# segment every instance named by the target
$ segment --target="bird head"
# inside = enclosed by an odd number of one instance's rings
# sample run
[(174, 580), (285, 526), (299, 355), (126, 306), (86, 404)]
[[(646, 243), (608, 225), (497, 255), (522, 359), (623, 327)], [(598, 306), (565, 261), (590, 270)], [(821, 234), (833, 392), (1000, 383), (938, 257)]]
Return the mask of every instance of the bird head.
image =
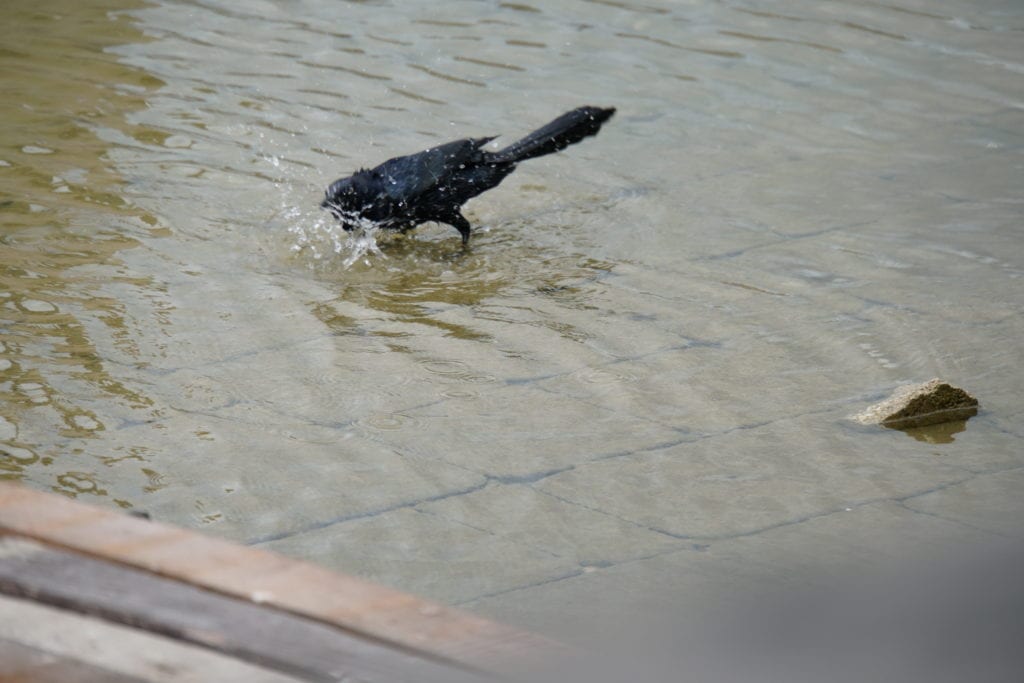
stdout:
[(320, 206), (330, 212), (341, 224), (346, 231), (350, 231), (358, 227), (359, 223), (361, 204), (360, 196), (350, 177), (337, 180), (328, 187), (325, 193), (325, 197)]

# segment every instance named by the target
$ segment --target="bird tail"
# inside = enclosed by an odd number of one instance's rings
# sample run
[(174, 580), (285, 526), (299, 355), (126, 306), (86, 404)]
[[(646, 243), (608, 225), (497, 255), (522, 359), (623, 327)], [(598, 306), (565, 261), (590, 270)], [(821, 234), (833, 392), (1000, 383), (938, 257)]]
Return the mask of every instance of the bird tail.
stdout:
[(488, 153), (488, 161), (497, 163), (508, 162), (514, 163), (556, 152), (589, 136), (596, 135), (604, 122), (608, 120), (615, 112), (615, 108), (603, 108), (584, 106), (566, 113), (514, 143), (496, 152)]

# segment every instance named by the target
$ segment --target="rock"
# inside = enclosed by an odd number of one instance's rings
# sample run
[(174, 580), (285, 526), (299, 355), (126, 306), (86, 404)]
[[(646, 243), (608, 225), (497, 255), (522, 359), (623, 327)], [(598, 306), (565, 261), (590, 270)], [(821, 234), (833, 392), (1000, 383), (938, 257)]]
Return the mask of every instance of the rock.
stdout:
[(939, 379), (934, 379), (923, 384), (909, 385), (898, 388), (889, 399), (873, 405), (853, 418), (863, 424), (880, 424), (884, 426), (899, 429), (904, 429), (967, 419), (977, 414), (979, 401), (965, 391)]

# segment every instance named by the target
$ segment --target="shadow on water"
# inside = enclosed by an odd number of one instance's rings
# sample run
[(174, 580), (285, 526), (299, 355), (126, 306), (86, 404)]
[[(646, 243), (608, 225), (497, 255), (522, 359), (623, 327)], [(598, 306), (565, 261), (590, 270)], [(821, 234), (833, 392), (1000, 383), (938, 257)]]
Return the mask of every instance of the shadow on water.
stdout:
[[(99, 473), (80, 461), (70, 464), (80, 440), (94, 438), (108, 427), (97, 411), (96, 396), (129, 410), (148, 410), (151, 400), (116, 377), (94, 343), (92, 330), (106, 330), (126, 360), (137, 356), (124, 306), (107, 288), (154, 288), (151, 278), (130, 276), (123, 269), (117, 253), (138, 246), (137, 236), (151, 234), (158, 220), (132, 206), (121, 196), (122, 180), (107, 160), (110, 136), (134, 133), (123, 113), (145, 107), (145, 95), (162, 82), (139, 70), (120, 65), (105, 49), (129, 41), (144, 41), (144, 37), (120, 11), (142, 6), (142, 2), (50, 3), (6, 2), (0, 40), (0, 65), (8, 75), (0, 107), (0, 175), (4, 181), (0, 193), (0, 441), (0, 478), (16, 480), (31, 476), (60, 493), (106, 495)], [(39, 463), (53, 473), (43, 475)]]

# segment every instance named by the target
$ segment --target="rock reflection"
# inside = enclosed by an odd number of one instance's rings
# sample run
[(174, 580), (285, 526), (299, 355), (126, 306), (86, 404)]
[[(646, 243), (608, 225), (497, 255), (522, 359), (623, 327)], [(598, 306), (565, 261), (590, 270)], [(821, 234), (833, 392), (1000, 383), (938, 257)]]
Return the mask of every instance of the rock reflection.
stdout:
[(909, 436), (919, 441), (932, 444), (946, 444), (954, 442), (956, 435), (966, 430), (968, 420), (961, 420), (921, 427), (900, 429)]

